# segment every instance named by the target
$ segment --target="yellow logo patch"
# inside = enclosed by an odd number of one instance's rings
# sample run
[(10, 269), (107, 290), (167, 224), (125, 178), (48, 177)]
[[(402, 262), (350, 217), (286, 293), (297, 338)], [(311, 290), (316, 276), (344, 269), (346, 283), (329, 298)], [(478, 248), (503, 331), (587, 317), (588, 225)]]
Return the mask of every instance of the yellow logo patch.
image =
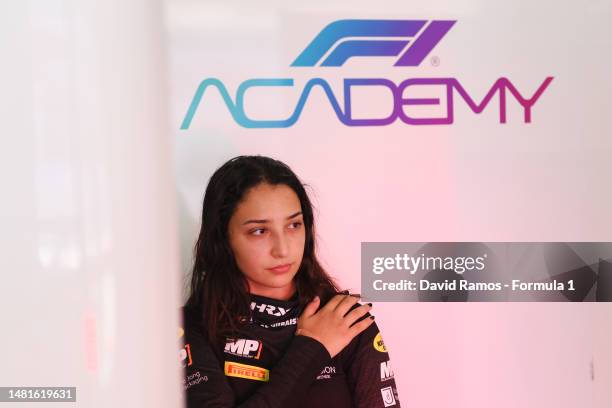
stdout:
[(224, 371), (226, 376), (236, 377), (253, 380), (262, 381), (266, 382), (269, 381), (269, 370), (260, 367), (249, 365), (226, 361), (225, 360), (224, 367)]
[(373, 341), (373, 346), (377, 351), (382, 352), (387, 352), (387, 350), (384, 343), (380, 331), (375, 337)]

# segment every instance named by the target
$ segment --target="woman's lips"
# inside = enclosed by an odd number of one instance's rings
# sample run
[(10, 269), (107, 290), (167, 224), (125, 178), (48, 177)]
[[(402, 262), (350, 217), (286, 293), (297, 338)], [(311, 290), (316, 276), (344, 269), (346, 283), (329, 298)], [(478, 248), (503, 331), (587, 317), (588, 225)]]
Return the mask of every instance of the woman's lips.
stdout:
[(290, 268), (292, 264), (290, 262), (289, 264), (285, 264), (281, 265), (271, 268), (266, 268), (269, 270), (275, 273), (277, 273), (279, 274), (287, 272)]

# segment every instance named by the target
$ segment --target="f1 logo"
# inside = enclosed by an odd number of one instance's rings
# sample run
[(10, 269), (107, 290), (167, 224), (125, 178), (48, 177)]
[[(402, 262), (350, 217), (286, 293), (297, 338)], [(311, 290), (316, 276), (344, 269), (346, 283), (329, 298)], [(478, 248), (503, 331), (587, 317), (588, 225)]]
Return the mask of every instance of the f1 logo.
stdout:
[[(335, 67), (342, 66), (351, 56), (400, 56), (394, 66), (418, 66), (457, 21), (453, 20), (337, 20), (325, 27), (293, 62), (290, 66), (301, 67), (324, 66)], [(371, 39), (380, 37), (393, 39)]]

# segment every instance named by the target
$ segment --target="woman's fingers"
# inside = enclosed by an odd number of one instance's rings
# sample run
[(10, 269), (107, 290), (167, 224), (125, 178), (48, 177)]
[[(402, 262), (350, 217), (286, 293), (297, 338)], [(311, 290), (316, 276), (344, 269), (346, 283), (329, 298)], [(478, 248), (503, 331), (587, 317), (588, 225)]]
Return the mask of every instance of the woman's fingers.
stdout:
[(351, 334), (353, 337), (357, 335), (369, 327), (374, 321), (374, 316), (369, 316), (371, 317), (366, 318), (350, 327), (349, 330)]
[(324, 307), (324, 309), (331, 311), (332, 311), (336, 308), (339, 303), (343, 301), (347, 296), (346, 294), (338, 294), (331, 298)]
[(307, 305), (298, 320), (296, 335), (302, 335), (310, 337), (320, 342), (328, 350), (329, 354), (333, 357), (349, 344), (352, 339), (372, 324), (373, 320), (364, 316), (371, 308), (371, 304), (361, 305), (355, 305), (358, 297), (342, 294), (333, 297), (324, 307), (317, 311), (320, 304), (320, 299), (316, 298)]
[(320, 302), (320, 298), (316, 295), (306, 306), (303, 311), (301, 317), (308, 317), (313, 315), (317, 310), (319, 306)]
[(339, 304), (335, 307), (335, 313), (339, 314), (342, 317), (346, 315), (349, 311), (353, 305), (354, 305), (358, 302), (358, 298), (348, 295), (343, 299), (341, 300)]
[(351, 325), (357, 320), (366, 314), (370, 311), (372, 307), (371, 304), (365, 304), (353, 309), (346, 315), (345, 319), (349, 326)]

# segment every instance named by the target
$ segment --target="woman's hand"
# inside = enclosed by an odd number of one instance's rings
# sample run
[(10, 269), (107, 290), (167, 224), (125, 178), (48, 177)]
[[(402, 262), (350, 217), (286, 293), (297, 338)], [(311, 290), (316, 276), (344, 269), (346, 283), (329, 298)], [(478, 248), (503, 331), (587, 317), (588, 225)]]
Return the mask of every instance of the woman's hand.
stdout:
[(369, 318), (364, 319), (353, 325), (353, 323), (366, 314), (371, 308), (371, 304), (362, 305), (350, 311), (351, 307), (357, 302), (357, 298), (350, 295), (336, 295), (322, 308), (317, 312), (320, 302), (319, 297), (315, 297), (305, 308), (298, 320), (296, 334), (310, 337), (322, 343), (329, 353), (332, 358), (340, 352), (343, 348), (347, 346), (354, 337), (363, 331), (373, 323), (373, 315)]

